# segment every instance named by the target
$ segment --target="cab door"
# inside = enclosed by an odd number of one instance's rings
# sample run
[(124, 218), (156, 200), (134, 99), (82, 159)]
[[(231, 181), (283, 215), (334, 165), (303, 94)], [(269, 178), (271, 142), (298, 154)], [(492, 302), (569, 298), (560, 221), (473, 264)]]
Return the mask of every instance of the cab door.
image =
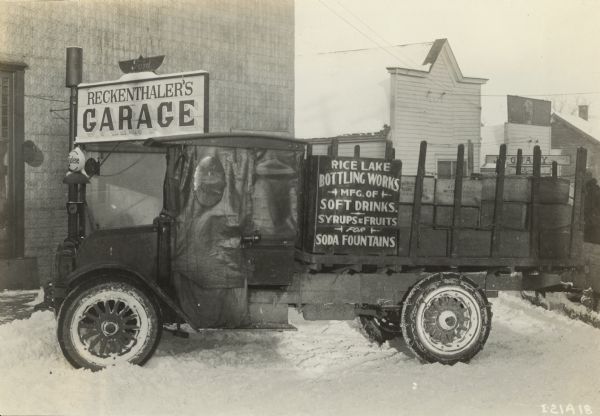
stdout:
[(251, 166), (251, 219), (243, 231), (242, 239), (246, 260), (251, 270), (248, 286), (284, 286), (290, 284), (296, 265), (294, 259), (294, 249), (298, 220), (297, 202), (298, 198), (298, 181), (300, 164), (304, 149), (289, 150), (273, 149), (254, 149)]

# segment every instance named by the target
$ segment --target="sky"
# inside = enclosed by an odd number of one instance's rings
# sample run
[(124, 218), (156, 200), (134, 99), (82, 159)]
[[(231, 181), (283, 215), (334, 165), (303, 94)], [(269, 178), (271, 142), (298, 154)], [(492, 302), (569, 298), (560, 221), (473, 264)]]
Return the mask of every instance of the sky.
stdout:
[[(364, 48), (387, 49), (392, 45), (432, 41), (438, 38), (448, 38), (463, 75), (490, 79), (482, 88), (482, 122), (486, 125), (500, 124), (506, 121), (506, 94), (551, 99), (568, 112), (579, 104), (590, 104), (590, 116), (600, 115), (600, 39), (598, 25), (600, 21), (600, 0), (422, 0), (416, 1), (394, 0), (296, 0), (296, 61), (302, 60), (306, 66), (322, 52)], [(326, 136), (330, 134), (349, 133), (341, 127), (324, 128), (310, 125), (305, 109), (309, 98), (303, 95), (304, 85), (312, 81), (300, 73), (296, 66), (296, 135), (300, 137)], [(373, 121), (373, 131), (382, 127), (378, 122), (389, 120), (387, 112), (381, 120)]]

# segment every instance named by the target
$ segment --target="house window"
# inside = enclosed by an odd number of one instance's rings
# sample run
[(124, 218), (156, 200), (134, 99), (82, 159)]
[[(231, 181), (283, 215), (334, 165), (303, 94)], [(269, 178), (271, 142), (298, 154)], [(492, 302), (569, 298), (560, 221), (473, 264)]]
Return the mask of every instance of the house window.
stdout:
[(437, 177), (441, 179), (450, 179), (455, 177), (456, 173), (456, 161), (448, 160), (441, 160), (437, 162)]

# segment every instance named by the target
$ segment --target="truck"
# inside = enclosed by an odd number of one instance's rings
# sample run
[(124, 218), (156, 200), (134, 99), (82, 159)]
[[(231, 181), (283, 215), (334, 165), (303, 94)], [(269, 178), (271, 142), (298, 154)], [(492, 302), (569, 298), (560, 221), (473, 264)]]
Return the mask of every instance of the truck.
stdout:
[(182, 323), (196, 330), (245, 328), (289, 330), (288, 309), (295, 306), (307, 320), (360, 320), (368, 335), (380, 343), (400, 336), (419, 361), (451, 364), (470, 361), (484, 346), (491, 330), (492, 310), (488, 299), (505, 290), (561, 291), (578, 292), (591, 287), (597, 295), (599, 283), (586, 260), (589, 244), (584, 242), (584, 214), (586, 149), (577, 150), (575, 177), (541, 176), (541, 151), (535, 147), (532, 175), (521, 175), (519, 161), (514, 174), (506, 174), (506, 145), (501, 145), (494, 175), (474, 175), (465, 160), (465, 145), (458, 145), (454, 179), (442, 179), (426, 174), (427, 142), (421, 142), (416, 175), (402, 175), (402, 163), (389, 144), (384, 158), (362, 158), (358, 146), (353, 155), (339, 156), (337, 143), (333, 140), (326, 155), (314, 155), (308, 142), (284, 136), (258, 133), (212, 133), (207, 131), (167, 134), (148, 138), (136, 136), (137, 142), (165, 157), (162, 204), (151, 224), (86, 231), (86, 188), (98, 167), (94, 159), (84, 160), (89, 141), (81, 140), (69, 158), (68, 236), (56, 251), (56, 272), (44, 292), (57, 317), (57, 338), (66, 360), (75, 367), (97, 370), (122, 362), (142, 365), (152, 357), (164, 331), (183, 336)]

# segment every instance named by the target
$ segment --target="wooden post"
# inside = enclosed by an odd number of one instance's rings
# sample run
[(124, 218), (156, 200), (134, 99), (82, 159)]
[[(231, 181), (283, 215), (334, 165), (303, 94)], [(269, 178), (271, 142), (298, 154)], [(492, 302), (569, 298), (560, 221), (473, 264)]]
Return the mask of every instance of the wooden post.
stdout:
[(451, 256), (455, 258), (458, 254), (458, 243), (460, 234), (461, 218), (462, 194), (462, 190), (464, 171), (464, 145), (460, 144), (458, 147), (457, 156), (457, 160), (454, 193), (454, 201), (453, 216), (451, 242), (452, 240)]
[(577, 148), (574, 189), (574, 198), (572, 216), (570, 243), (570, 251), (569, 256), (573, 258), (577, 257), (581, 249), (583, 238), (583, 229), (582, 212), (584, 204), (583, 201), (584, 195), (583, 190), (585, 178), (587, 157), (587, 150), (582, 147)]
[(467, 145), (467, 170), (466, 168), (467, 175), (465, 176), (471, 177), (471, 176), (474, 172), (474, 148), (473, 144), (471, 140), (468, 140)]
[(492, 257), (497, 257), (500, 249), (500, 233), (502, 232), (503, 214), (504, 192), (505, 169), (506, 165), (506, 144), (501, 144), (499, 155), (497, 162), (496, 169), (497, 173), (495, 195), (495, 200), (493, 220), (492, 239)]
[[(400, 247), (399, 240), (400, 242), (400, 230), (398, 226), (395, 227), (396, 239), (396, 255), (398, 255)], [(398, 174), (397, 178), (398, 178), (400, 185), (402, 182), (402, 161), (397, 161), (398, 165), (399, 165)], [(395, 202), (398, 206), (400, 202), (401, 194), (401, 189), (398, 193), (398, 198)], [(410, 251), (410, 247), (409, 245), (409, 249)], [(397, 266), (393, 267), (396, 268)], [(405, 256), (405, 254), (402, 255)], [(396, 270), (399, 271), (401, 270)]]
[(522, 159), (523, 161), (522, 149), (518, 149), (517, 154), (517, 160), (516, 171), (516, 175), (521, 175), (522, 173)]
[(393, 160), (394, 158), (394, 154), (395, 152), (391, 141), (386, 141), (385, 154), (385, 159), (388, 160)]
[(541, 172), (541, 150), (539, 146), (535, 146), (533, 154), (533, 174), (531, 186), (532, 195), (531, 199), (532, 203), (532, 209), (530, 237), (530, 257), (535, 258), (539, 257), (539, 201), (539, 191)]
[(360, 158), (360, 145), (355, 145), (354, 148), (354, 158)]
[(328, 156), (335, 158), (338, 156), (338, 139), (334, 138), (331, 141), (330, 145), (328, 147)]
[(309, 218), (309, 209), (311, 202), (311, 194), (309, 190), (309, 183), (308, 179), (311, 175), (310, 170), (313, 165), (312, 159), (313, 153), (313, 145), (309, 143), (306, 147), (306, 156), (303, 161), (302, 159), (299, 174), (299, 192), (298, 199), (301, 203), (298, 215), (298, 221), (300, 225), (297, 235), (297, 239), (296, 246), (301, 248), (302, 250), (310, 252), (313, 249), (312, 242), (308, 242), (305, 237), (311, 225)]
[(541, 150), (540, 146), (535, 146), (534, 148), (533, 163), (533, 176), (539, 178), (541, 175)]
[(418, 163), (417, 174), (415, 180), (414, 198), (413, 203), (411, 226), (410, 245), (410, 256), (414, 258), (417, 257), (417, 253), (419, 240), (419, 231), (421, 211), (421, 204), (423, 192), (423, 184), (425, 173), (425, 167), (427, 148), (427, 141), (422, 141), (420, 145), (419, 159)]

